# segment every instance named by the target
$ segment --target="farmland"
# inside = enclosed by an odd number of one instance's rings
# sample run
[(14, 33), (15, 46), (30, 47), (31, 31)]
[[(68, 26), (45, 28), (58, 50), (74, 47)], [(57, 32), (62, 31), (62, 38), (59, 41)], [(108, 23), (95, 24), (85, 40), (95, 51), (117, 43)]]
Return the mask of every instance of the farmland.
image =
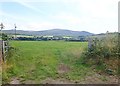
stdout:
[[(117, 82), (115, 78), (112, 76), (108, 77), (110, 76), (101, 75), (97, 73), (88, 65), (86, 65), (82, 64), (82, 51), (83, 53), (86, 48), (87, 50), (88, 43), (86, 42), (73, 42), (55, 41), (10, 41), (10, 44), (12, 47), (11, 51), (10, 51), (5, 65), (3, 65), (3, 83), (14, 83), (12, 84), (19, 83), (31, 84), (48, 83), (115, 83)], [(110, 77), (114, 79), (115, 80), (111, 80)]]

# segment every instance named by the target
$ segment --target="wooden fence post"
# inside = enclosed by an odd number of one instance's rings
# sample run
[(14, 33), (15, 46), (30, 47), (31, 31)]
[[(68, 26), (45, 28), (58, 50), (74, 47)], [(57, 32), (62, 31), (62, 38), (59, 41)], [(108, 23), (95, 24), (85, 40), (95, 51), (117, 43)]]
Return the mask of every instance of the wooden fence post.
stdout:
[(90, 37), (88, 40), (88, 49), (91, 49), (93, 42), (93, 41)]
[(7, 41), (1, 41), (3, 40), (0, 41), (1, 47), (1, 58), (5, 63), (5, 58), (6, 58), (8, 51), (8, 46), (9, 48), (8, 43)]

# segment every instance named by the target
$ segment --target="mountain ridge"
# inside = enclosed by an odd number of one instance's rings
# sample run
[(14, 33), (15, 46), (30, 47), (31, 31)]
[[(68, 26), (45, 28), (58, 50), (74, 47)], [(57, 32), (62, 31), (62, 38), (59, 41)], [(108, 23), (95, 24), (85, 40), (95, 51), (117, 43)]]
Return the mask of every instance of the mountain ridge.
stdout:
[[(16, 30), (17, 35), (18, 34), (32, 35), (39, 36), (49, 35), (56, 36), (90, 36), (95, 34), (93, 33), (92, 33), (85, 31), (75, 31), (64, 29), (50, 29), (52, 30), (48, 30), (36, 31), (30, 31), (20, 30)], [(15, 32), (14, 30), (3, 30), (4, 33), (14, 34)]]

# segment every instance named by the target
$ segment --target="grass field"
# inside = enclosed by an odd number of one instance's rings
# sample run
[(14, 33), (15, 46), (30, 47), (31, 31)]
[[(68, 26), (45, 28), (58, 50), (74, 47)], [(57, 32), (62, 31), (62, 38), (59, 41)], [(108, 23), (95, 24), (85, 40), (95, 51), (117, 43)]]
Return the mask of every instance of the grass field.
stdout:
[[(81, 61), (82, 52), (87, 48), (87, 42), (73, 42), (55, 41), (11, 41), (10, 44), (14, 49), (9, 53), (9, 57), (7, 60), (6, 65), (4, 65), (3, 70), (3, 83), (11, 83), (11, 80), (13, 80), (13, 83), (29, 83), (27, 84), (36, 83), (55, 83), (61, 83), (61, 79), (63, 83), (80, 83), (83, 81), (85, 81), (85, 78), (88, 77), (89, 81), (93, 79), (90, 78), (90, 80), (88, 76), (91, 76), (95, 74), (93, 70), (88, 66), (87, 65), (83, 65)], [(101, 77), (100, 76), (101, 80), (105, 81), (106, 79), (105, 77)], [(97, 76), (96, 74), (95, 78)], [(94, 78), (93, 81), (94, 83)]]

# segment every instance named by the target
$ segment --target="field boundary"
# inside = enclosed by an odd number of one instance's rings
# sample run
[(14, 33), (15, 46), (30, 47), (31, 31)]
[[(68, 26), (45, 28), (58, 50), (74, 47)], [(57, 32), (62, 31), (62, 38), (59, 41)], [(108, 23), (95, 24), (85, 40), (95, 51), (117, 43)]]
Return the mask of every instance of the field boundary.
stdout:
[(0, 40), (0, 50), (1, 48), (0, 52), (1, 58), (0, 59), (4, 61), (5, 61), (5, 59), (7, 55), (9, 47), (8, 41), (6, 41)]

